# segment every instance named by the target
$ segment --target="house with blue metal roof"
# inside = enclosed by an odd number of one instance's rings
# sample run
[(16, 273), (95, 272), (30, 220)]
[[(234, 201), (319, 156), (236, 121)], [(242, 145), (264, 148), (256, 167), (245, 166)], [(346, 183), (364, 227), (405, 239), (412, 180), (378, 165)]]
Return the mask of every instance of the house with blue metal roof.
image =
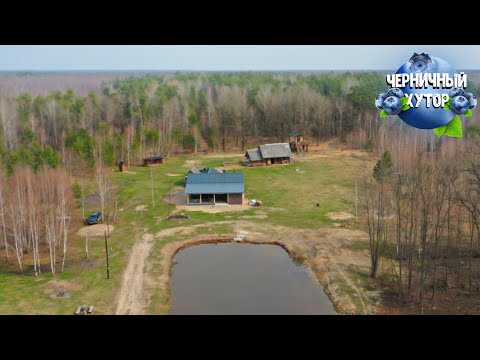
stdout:
[(187, 204), (219, 204), (242, 205), (244, 201), (244, 174), (239, 172), (223, 173), (207, 172), (205, 173), (189, 173), (187, 176), (186, 188), (184, 193), (187, 195)]

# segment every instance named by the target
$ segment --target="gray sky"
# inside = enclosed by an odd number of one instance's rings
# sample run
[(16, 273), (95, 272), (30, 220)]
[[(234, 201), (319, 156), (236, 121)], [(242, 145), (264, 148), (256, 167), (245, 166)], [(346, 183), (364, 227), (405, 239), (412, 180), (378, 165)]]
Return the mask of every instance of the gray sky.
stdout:
[(314, 45), (310, 46), (288, 45), (157, 45), (148, 46), (126, 45), (113, 46), (99, 45), (59, 45), (53, 46), (33, 45), (0, 45), (0, 71), (45, 70), (252, 70), (391, 70), (396, 69), (409, 59), (413, 52), (425, 52), (443, 59), (450, 63), (457, 69), (480, 69), (480, 46), (428, 45), (393, 45), (389, 46), (369, 45)]

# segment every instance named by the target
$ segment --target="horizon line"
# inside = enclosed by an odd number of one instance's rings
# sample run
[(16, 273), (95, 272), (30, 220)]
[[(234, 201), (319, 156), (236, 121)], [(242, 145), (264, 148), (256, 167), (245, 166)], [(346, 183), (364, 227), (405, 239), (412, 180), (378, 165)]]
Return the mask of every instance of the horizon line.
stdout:
[(133, 68), (129, 69), (96, 69), (92, 68), (90, 69), (0, 69), (0, 72), (54, 72), (77, 71), (106, 71), (104, 72), (113, 71), (146, 71), (169, 72), (210, 72), (223, 71), (246, 72), (262, 72), (285, 71), (353, 71), (378, 71), (391, 70), (389, 69), (322, 69), (209, 69), (211, 70), (203, 69), (137, 69)]
[[(270, 72), (271, 73), (288, 72), (292, 73), (311, 72), (388, 72), (395, 72), (395, 69), (254, 69), (226, 69), (206, 70), (198, 69), (200, 70), (186, 69), (135, 69), (130, 69), (14, 69), (6, 70), (0, 69), (0, 74), (9, 73), (85, 73), (92, 72), (90, 73), (128, 72), (139, 72), (146, 73), (150, 72), (167, 73), (211, 73), (220, 72), (241, 73), (245, 73), (249, 72), (254, 73)], [(480, 71), (480, 67), (478, 68), (459, 68), (458, 71)]]

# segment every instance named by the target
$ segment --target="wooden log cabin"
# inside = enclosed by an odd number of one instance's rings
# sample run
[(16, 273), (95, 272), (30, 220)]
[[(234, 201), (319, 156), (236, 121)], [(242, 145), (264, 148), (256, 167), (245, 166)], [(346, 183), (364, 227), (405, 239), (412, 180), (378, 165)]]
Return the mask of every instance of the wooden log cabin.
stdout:
[(291, 159), (291, 154), (290, 145), (287, 143), (277, 143), (273, 144), (258, 145), (258, 149), (252, 149), (247, 151), (245, 155), (245, 166), (258, 166), (276, 164), (281, 164), (290, 163)]

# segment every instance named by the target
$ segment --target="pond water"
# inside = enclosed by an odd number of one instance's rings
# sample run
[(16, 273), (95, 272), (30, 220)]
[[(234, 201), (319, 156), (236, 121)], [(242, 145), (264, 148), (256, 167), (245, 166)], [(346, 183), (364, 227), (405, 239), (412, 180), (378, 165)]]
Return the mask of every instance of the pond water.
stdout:
[(171, 304), (170, 314), (335, 314), (334, 308), (310, 269), (306, 266), (296, 265), (285, 250), (279, 246), (233, 243), (221, 243), (192, 246), (182, 250), (175, 256), (176, 263), (173, 268), (171, 282), (173, 297)]

